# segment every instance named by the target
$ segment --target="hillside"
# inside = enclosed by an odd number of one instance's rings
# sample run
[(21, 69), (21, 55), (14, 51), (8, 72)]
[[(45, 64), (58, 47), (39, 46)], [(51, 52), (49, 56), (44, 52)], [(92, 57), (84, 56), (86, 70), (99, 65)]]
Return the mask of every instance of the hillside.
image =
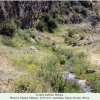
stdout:
[(0, 1), (0, 92), (3, 93), (49, 93), (87, 93), (85, 92), (94, 93), (100, 93), (100, 8), (99, 10), (100, 5), (100, 1), (42, 1)]

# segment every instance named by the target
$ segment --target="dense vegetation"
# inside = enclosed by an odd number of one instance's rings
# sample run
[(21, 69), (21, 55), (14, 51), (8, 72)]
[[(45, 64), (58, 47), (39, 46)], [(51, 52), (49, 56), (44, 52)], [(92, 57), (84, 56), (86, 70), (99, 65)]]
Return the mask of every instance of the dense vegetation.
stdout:
[[(55, 28), (56, 30), (57, 27), (57, 22), (53, 17), (46, 13), (44, 13), (41, 17), (39, 22), (37, 26), (36, 27), (37, 29), (43, 32), (45, 31), (52, 32), (53, 34)], [(54, 15), (53, 14), (53, 16), (54, 16)]]

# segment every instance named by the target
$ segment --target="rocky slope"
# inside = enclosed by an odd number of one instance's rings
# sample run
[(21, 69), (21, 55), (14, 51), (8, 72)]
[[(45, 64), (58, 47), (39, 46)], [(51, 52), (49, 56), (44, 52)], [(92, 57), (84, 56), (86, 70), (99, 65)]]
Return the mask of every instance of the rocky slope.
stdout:
[[(88, 20), (90, 21), (94, 19), (98, 19), (100, 22), (100, 16), (96, 15), (96, 13), (95, 13), (91, 10), (92, 8), (92, 4), (96, 4), (94, 3), (89, 2), (88, 4), (83, 3), (85, 2), (75, 1), (71, 1), (68, 3), (67, 1), (67, 3), (63, 1), (0, 1), (0, 22), (5, 21), (9, 22), (12, 18), (16, 19), (16, 18), (21, 20), (22, 22), (22, 28), (31, 27), (37, 23), (38, 23), (40, 16), (41, 18), (42, 13), (46, 12), (47, 13), (52, 10), (56, 9), (61, 12), (64, 12), (65, 15), (63, 19), (62, 17), (60, 20), (61, 23), (79, 23), (83, 21), (88, 21)], [(69, 12), (73, 12), (73, 6), (76, 6), (74, 5), (80, 6), (80, 5), (84, 6), (87, 10), (87, 15), (84, 16), (84, 14), (79, 13), (78, 16), (72, 16), (75, 14), (70, 14), (69, 17), (67, 13)]]
[(56, 6), (59, 10), (61, 6), (60, 7), (60, 2), (46, 1), (48, 2), (34, 1), (22, 1), (18, 2), (20, 1), (5, 2), (7, 1), (3, 2), (4, 1), (0, 2), (0, 22), (5, 21), (10, 21), (11, 18), (17, 18), (22, 20), (22, 28), (23, 28), (29, 25), (30, 26), (31, 26), (37, 23), (39, 18), (40, 18), (40, 17), (43, 11), (44, 12), (48, 12), (50, 10), (55, 8)]

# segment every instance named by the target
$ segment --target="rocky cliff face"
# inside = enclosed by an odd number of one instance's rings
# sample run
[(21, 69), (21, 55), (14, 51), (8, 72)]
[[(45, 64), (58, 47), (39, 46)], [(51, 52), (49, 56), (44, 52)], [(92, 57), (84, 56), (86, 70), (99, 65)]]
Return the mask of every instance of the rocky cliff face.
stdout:
[(6, 1), (1, 1), (0, 4), (0, 22), (5, 21), (10, 21), (10, 19), (15, 18), (20, 19), (22, 22), (22, 28), (23, 28), (34, 25), (35, 24), (39, 21), (38, 20), (43, 12), (49, 12), (51, 9), (56, 8), (60, 9), (61, 7), (61, 2), (59, 1), (60, 2), (56, 1), (44, 1), (46, 2), (40, 1), (8, 1), (10, 2)]
[[(5, 21), (9, 22), (12, 18), (16, 19), (20, 19), (22, 22), (22, 28), (30, 27), (36, 24), (37, 22), (38, 24), (39, 19), (41, 16), (43, 12), (47, 12), (47, 14), (50, 10), (55, 9), (59, 9), (57, 10), (61, 12), (63, 9), (63, 7), (66, 11), (67, 10), (69, 9), (70, 13), (73, 9), (73, 6), (76, 5), (82, 5), (82, 2), (74, 1), (70, 1), (71, 6), (67, 8), (64, 4), (64, 2), (62, 1), (0, 1), (0, 22)], [(83, 21), (85, 20), (83, 19), (87, 19), (85, 21), (89, 20), (98, 19), (100, 22), (100, 16), (96, 16), (98, 15), (92, 13), (88, 14), (88, 15), (84, 17), (85, 16), (80, 16), (80, 15), (76, 17), (70, 16), (66, 16), (65, 20), (63, 17), (62, 23), (70, 23), (68, 22), (75, 23), (79, 23)]]

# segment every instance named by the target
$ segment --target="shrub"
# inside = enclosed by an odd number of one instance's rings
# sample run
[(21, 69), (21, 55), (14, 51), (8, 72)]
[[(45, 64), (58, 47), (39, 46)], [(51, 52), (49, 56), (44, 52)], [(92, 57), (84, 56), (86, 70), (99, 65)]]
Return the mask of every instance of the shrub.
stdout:
[(92, 26), (96, 26), (98, 24), (98, 20), (97, 19), (93, 19), (95, 20), (92, 20), (91, 24)]
[(54, 33), (53, 32), (55, 31), (53, 30), (57, 28), (57, 23), (55, 19), (53, 17), (46, 13), (44, 13), (40, 19), (40, 21), (36, 27), (37, 29), (43, 32), (44, 30), (50, 32)]
[(18, 37), (22, 37), (20, 38), (26, 40), (24, 41), (29, 41), (29, 37), (35, 38), (35, 36), (36, 35), (32, 34), (26, 30), (25, 31), (23, 30), (18, 30), (17, 35)]
[(64, 4), (68, 7), (66, 8), (70, 8), (71, 4), (70, 5), (70, 1), (64, 1)]
[(69, 9), (66, 9), (65, 14), (69, 15), (70, 13)]
[(62, 58), (61, 60), (60, 58), (60, 65), (64, 65), (66, 61), (66, 60)]
[(80, 13), (81, 9), (81, 6), (76, 6), (78, 5), (74, 6), (73, 5), (73, 9), (78, 13)]
[(34, 40), (35, 36), (34, 34), (30, 34), (30, 38), (31, 36)]
[(85, 36), (84, 35), (80, 35), (80, 40), (86, 39), (85, 38)]
[(68, 29), (68, 37), (72, 38), (75, 33), (75, 31), (70, 29)]
[[(30, 77), (26, 77), (22, 76), (23, 77), (18, 77), (15, 82), (15, 88), (14, 92), (17, 93), (31, 93), (36, 92), (36, 90), (37, 86), (36, 88), (37, 85), (34, 79), (31, 79), (30, 81)], [(34, 85), (33, 83), (34, 81)], [(38, 90), (38, 92), (39, 92), (39, 91)]]
[(90, 1), (81, 1), (79, 2), (83, 5), (81, 6), (88, 7), (89, 7), (90, 3)]
[(0, 27), (0, 34), (8, 36), (13, 37), (15, 33), (15, 28), (12, 24), (8, 23), (2, 23)]
[(11, 39), (11, 38), (6, 37), (2, 39), (2, 43), (7, 46), (13, 47), (17, 47), (17, 46), (16, 42)]
[(20, 28), (22, 24), (21, 20), (15, 20), (14, 23), (16, 24), (17, 28)]
[(51, 19), (48, 20), (48, 31), (53, 33), (53, 30), (57, 28), (57, 24), (56, 21), (51, 18)]
[(100, 93), (100, 80), (98, 76), (94, 76), (96, 77), (92, 77), (94, 78), (90, 81), (93, 81), (91, 83), (92, 91), (96, 93)]
[(63, 15), (64, 15), (66, 11), (66, 7), (62, 7), (60, 14)]
[(58, 48), (58, 50), (57, 48), (55, 52), (58, 54), (56, 55), (60, 54), (58, 55), (62, 55), (66, 56), (66, 60), (67, 60), (73, 57), (73, 51), (70, 49), (64, 49)]
[(58, 9), (53, 9), (55, 10), (51, 10), (50, 13), (53, 18), (58, 18), (59, 11), (58, 10)]
[(40, 21), (37, 26), (36, 25), (37, 30), (44, 32), (45, 28), (45, 22), (42, 20), (40, 20)]
[(83, 7), (81, 9), (81, 13), (85, 15), (87, 15), (87, 9)]
[(52, 51), (56, 51), (56, 47), (54, 46), (52, 46)]
[(85, 7), (81, 6), (73, 6), (73, 8), (77, 13), (81, 13), (85, 15), (87, 15), (87, 9)]

